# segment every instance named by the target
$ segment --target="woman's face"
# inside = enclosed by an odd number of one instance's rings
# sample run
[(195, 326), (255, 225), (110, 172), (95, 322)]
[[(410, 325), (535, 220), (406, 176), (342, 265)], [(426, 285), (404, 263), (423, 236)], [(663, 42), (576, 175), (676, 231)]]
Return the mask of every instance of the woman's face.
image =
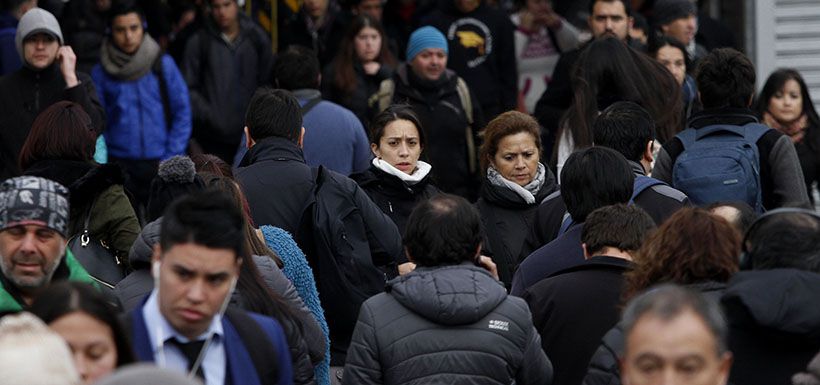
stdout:
[(685, 79), (686, 73), (686, 66), (683, 52), (671, 45), (667, 45), (659, 49), (656, 55), (657, 62), (659, 62), (670, 71), (680, 86), (682, 85)]
[(781, 89), (773, 95), (769, 101), (769, 111), (776, 120), (783, 122), (790, 122), (796, 120), (802, 115), (803, 103), (802, 95), (799, 83), (795, 79), (790, 79), (786, 81)]
[(521, 186), (527, 185), (534, 179), (537, 172), (540, 156), (535, 139), (530, 133), (524, 132), (514, 134), (503, 137), (498, 144), (498, 148), (491, 162), (494, 167), (504, 178), (513, 182)]
[(371, 27), (365, 27), (355, 36), (354, 43), (354, 47), (357, 58), (363, 62), (367, 62), (374, 61), (379, 55), (382, 42), (381, 36), (377, 30)]
[(382, 136), (377, 144), (371, 144), (371, 149), (376, 156), (396, 168), (409, 175), (415, 171), (422, 149), (420, 141), (418, 129), (413, 123), (407, 120), (400, 119), (389, 123), (385, 128)]
[(116, 368), (117, 362), (117, 350), (112, 329), (106, 324), (83, 312), (77, 311), (65, 315), (50, 323), (49, 327), (60, 335), (68, 344), (72, 352), (76, 367), (83, 380), (86, 384), (91, 384), (113, 372)]

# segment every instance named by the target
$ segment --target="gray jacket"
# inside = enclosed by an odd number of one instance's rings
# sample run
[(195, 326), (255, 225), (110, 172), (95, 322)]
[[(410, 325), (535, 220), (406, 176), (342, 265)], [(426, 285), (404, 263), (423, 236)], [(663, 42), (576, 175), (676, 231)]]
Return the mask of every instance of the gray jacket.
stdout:
[(529, 309), (523, 299), (508, 296), (502, 284), (483, 269), (466, 263), (461, 265), (432, 268), (419, 268), (414, 272), (390, 281), (386, 292), (372, 297), (363, 304), (347, 355), (343, 384), (427, 384), (431, 383), (486, 384), (550, 384), (552, 380), (552, 366), (540, 346), (540, 338), (532, 323)]

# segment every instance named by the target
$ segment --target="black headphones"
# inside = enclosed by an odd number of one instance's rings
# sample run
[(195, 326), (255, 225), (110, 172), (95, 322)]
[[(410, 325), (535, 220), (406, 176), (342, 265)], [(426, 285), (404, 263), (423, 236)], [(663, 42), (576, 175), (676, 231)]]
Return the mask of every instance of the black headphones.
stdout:
[(739, 266), (741, 270), (751, 270), (753, 266), (753, 262), (746, 245), (750, 239), (755, 238), (754, 234), (768, 218), (782, 214), (803, 214), (808, 215), (820, 221), (820, 214), (813, 210), (798, 208), (785, 207), (768, 211), (756, 219), (749, 227), (744, 234), (741, 245), (742, 252), (740, 256)]

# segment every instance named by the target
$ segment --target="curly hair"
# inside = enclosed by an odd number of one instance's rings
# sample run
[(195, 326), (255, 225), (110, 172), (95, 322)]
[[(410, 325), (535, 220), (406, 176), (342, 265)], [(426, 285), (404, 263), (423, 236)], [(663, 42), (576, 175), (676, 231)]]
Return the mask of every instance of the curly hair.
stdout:
[(727, 282), (738, 269), (741, 239), (738, 231), (724, 219), (701, 208), (682, 208), (665, 221), (645, 242), (633, 257), (635, 268), (626, 274), (624, 299), (627, 300), (651, 286), (663, 283), (673, 283), (683, 285), (710, 281)]
[(503, 138), (523, 132), (530, 134), (533, 138), (540, 158), (541, 150), (541, 144), (540, 127), (538, 123), (532, 116), (516, 111), (508, 111), (499, 115), (488, 124), (484, 131), (484, 141), (480, 148), (479, 154), (482, 170), (486, 171), (497, 152), (499, 144)]

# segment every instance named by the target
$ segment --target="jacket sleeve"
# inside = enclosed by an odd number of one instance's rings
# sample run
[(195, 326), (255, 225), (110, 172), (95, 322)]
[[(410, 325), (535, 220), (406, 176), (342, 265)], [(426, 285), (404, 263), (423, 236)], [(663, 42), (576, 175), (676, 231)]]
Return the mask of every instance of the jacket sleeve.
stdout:
[(90, 76), (78, 71), (77, 76), (80, 82), (77, 86), (65, 89), (63, 99), (69, 101), (74, 102), (82, 106), (91, 119), (92, 124), (97, 134), (104, 132), (106, 127), (106, 115), (97, 93), (95, 85)]
[(204, 96), (203, 87), (201, 81), (203, 77), (201, 64), (202, 56), (200, 39), (203, 37), (203, 33), (195, 33), (189, 40), (186, 45), (185, 52), (181, 68), (182, 74), (187, 84), (189, 91), (191, 114), (198, 121), (209, 122), (214, 120), (212, 116), (212, 109), (209, 100)]
[(280, 295), (288, 305), (295, 318), (302, 327), (302, 336), (306, 342), (312, 364), (321, 362), (324, 357), (327, 346), (325, 336), (319, 324), (311, 312), (304, 303), (292, 283), (276, 265), (270, 257), (264, 257), (254, 259), (261, 275), (265, 281), (266, 285), (274, 292)]
[(357, 207), (360, 211), (364, 220), (366, 228), (368, 242), (370, 246), (372, 260), (376, 266), (380, 265), (379, 261), (389, 263), (399, 260), (403, 251), (402, 246), (401, 236), (394, 222), (385, 214), (380, 209), (355, 182), (349, 180), (351, 187), (354, 189), (353, 194)]
[(554, 32), (555, 39), (558, 46), (563, 53), (577, 48), (580, 44), (580, 31), (574, 26), (563, 18), (561, 18), (561, 27)]
[(163, 70), (167, 85), (168, 97), (172, 114), (172, 127), (167, 138), (164, 159), (177, 155), (184, 155), (192, 132), (192, 121), (190, 100), (187, 85), (178, 68), (170, 56), (164, 54), (163, 59)]
[(383, 384), (381, 364), (379, 360), (379, 348), (376, 336), (376, 331), (373, 319), (373, 313), (368, 302), (365, 302), (361, 308), (358, 320), (352, 336), (347, 355), (342, 382), (343, 385), (358, 385), (379, 384)]
[(280, 320), (286, 334), (290, 355), (293, 373), (293, 385), (316, 385), (314, 368), (308, 351), (307, 342), (303, 337), (303, 332), (295, 318), (285, 317), (289, 319)]
[(514, 35), (515, 27), (510, 19), (505, 16), (501, 22), (501, 42), (497, 47), (500, 49), (499, 54), (499, 68), (501, 77), (502, 93), (502, 112), (512, 110), (516, 108), (518, 100), (518, 69), (515, 52), (515, 42)]
[(802, 169), (795, 149), (793, 144), (788, 136), (782, 135), (775, 143), (769, 155), (770, 174), (772, 179), (773, 197), (774, 201), (778, 207), (800, 207), (809, 208), (811, 207), (806, 188)]
[(582, 382), (583, 385), (620, 385), (620, 374), (618, 354), (617, 350), (621, 350), (624, 338), (623, 332), (618, 325), (608, 332), (602, 339), (602, 343), (593, 355), (590, 362), (587, 373)]
[(110, 246), (119, 252), (119, 254), (125, 256), (130, 250), (141, 230), (138, 220), (129, 200), (125, 194), (122, 185), (113, 185), (101, 194), (94, 204), (94, 212), (92, 218), (100, 218), (104, 223), (100, 227), (105, 233)]
[(551, 384), (553, 379), (553, 368), (551, 363), (542, 349), (541, 344), (540, 337), (534, 326), (530, 325), (530, 329), (527, 338), (528, 342), (525, 349), (521, 366), (516, 376), (516, 384), (524, 385), (533, 384)]

